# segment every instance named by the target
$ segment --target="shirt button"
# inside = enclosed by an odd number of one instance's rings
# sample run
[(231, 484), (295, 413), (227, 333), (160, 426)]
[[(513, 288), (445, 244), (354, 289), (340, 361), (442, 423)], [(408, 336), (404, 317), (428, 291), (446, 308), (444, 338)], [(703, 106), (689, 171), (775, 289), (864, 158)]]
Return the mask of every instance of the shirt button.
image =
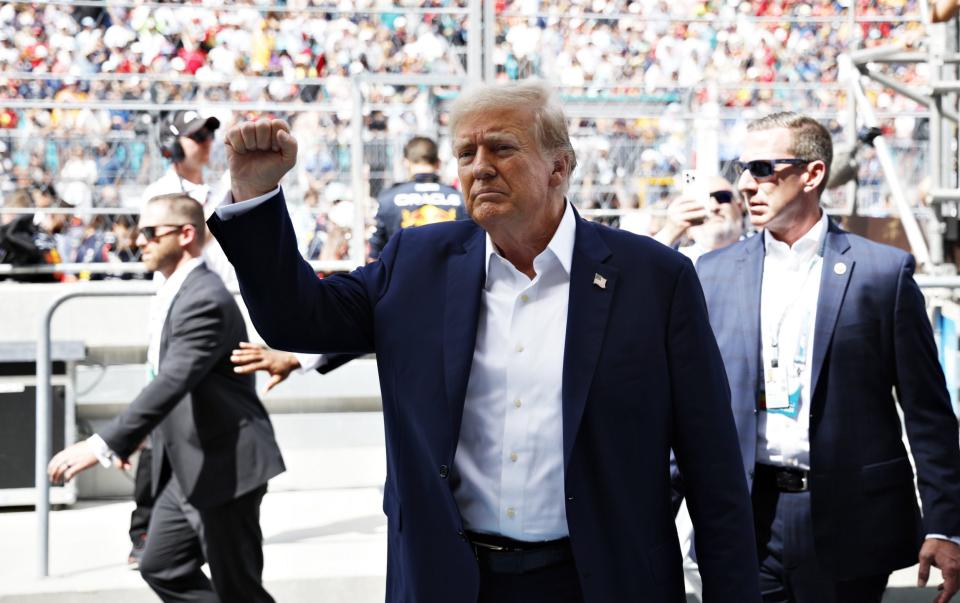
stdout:
[(515, 350), (519, 353), (523, 352), (524, 348), (522, 344), (517, 344)]
[(520, 408), (522, 404), (521, 400), (519, 399), (515, 399), (514, 401), (514, 405), (516, 408)]
[(512, 452), (510, 455), (510, 460), (513, 462), (517, 462), (518, 458), (518, 454), (516, 452)]
[(506, 514), (508, 518), (512, 519), (516, 516), (515, 510), (511, 507), (506, 510)]
[(520, 296), (521, 301), (525, 303), (529, 301), (529, 299), (528, 295), (524, 294)]
[(446, 479), (447, 478), (449, 473), (449, 469), (447, 465), (441, 465), (440, 468), (440, 477), (444, 479)]

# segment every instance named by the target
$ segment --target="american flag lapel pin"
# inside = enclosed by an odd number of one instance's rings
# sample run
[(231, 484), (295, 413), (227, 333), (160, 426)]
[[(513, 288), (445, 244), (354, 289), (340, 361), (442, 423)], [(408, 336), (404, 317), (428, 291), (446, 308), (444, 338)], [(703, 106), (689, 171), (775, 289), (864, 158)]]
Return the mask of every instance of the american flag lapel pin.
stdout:
[(607, 279), (600, 274), (599, 273), (595, 273), (593, 284), (601, 289), (606, 289)]

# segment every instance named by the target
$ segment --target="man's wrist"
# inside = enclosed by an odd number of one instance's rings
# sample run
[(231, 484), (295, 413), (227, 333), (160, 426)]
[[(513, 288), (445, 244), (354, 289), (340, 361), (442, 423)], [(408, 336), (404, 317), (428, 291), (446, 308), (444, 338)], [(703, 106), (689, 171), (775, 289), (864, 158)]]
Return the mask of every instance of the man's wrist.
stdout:
[(276, 189), (278, 185), (274, 185), (269, 187), (256, 187), (243, 185), (242, 183), (233, 183), (231, 186), (231, 193), (233, 198), (233, 202), (237, 203), (253, 199), (267, 194)]
[(931, 539), (942, 540), (952, 542), (960, 547), (960, 537), (947, 535), (936, 533), (928, 533), (925, 538), (928, 540)]
[(671, 246), (679, 240), (687, 229), (668, 221), (664, 226), (655, 236), (658, 241), (666, 245)]

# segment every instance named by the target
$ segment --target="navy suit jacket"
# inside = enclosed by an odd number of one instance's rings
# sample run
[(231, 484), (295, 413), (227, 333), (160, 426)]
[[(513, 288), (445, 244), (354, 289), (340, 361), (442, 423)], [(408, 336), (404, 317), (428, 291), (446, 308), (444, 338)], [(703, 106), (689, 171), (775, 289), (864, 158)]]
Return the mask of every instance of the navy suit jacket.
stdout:
[[(815, 545), (818, 558), (837, 579), (876, 575), (915, 564), (924, 533), (960, 536), (960, 456), (957, 420), (952, 411), (922, 295), (913, 278), (915, 263), (910, 254), (845, 232), (831, 222), (827, 233), (813, 343), (809, 439), (811, 472), (809, 478)], [(701, 257), (697, 267), (709, 308), (710, 318), (726, 367), (745, 471), (752, 478), (757, 442), (757, 399), (761, 377), (760, 303), (764, 253), (762, 234)], [(916, 467), (924, 513), (922, 522), (915, 495), (914, 473), (903, 442), (896, 401), (900, 403)]]
[[(705, 593), (713, 602), (752, 603), (760, 600), (749, 498), (730, 409), (727, 383), (694, 268), (687, 259), (651, 240), (578, 219), (570, 282), (566, 330), (562, 390), (563, 444), (565, 471), (565, 502), (571, 543), (586, 602), (684, 602), (681, 556), (671, 508), (668, 457), (672, 446), (687, 477), (691, 513), (696, 525)], [(386, 433), (387, 461), (384, 507), (388, 520), (387, 601), (453, 603), (477, 601), (479, 570), (466, 536), (450, 479), (473, 356), (485, 274), (485, 232), (472, 221), (457, 221), (399, 231), (377, 260), (348, 274), (319, 279), (299, 255), (281, 194), (254, 209), (225, 222), (213, 216), (209, 226), (237, 270), (241, 291), (257, 330), (270, 345), (281, 349), (317, 352), (377, 353)], [(606, 279), (604, 288), (594, 284), (596, 274)]]

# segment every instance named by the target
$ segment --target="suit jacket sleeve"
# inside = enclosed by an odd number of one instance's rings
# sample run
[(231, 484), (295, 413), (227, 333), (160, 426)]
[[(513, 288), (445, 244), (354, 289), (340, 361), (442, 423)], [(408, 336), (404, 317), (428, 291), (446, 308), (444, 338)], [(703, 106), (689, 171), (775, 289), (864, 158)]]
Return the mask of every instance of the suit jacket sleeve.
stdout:
[(897, 389), (898, 398), (903, 409), (906, 429), (915, 461), (923, 511), (923, 519), (926, 532), (960, 537), (960, 448), (958, 444), (958, 421), (952, 409), (931, 328), (925, 309), (924, 298), (913, 278), (915, 263), (912, 256), (906, 256), (900, 266), (894, 320), (894, 334)]
[(692, 264), (687, 260), (676, 283), (670, 311), (668, 335), (669, 376), (674, 407), (673, 446), (676, 464), (683, 476), (684, 491), (695, 530), (695, 542), (706, 601), (759, 602), (759, 581), (751, 504), (731, 408), (729, 388), (722, 359), (710, 325), (702, 290)]
[(99, 433), (110, 448), (123, 458), (128, 457), (173, 408), (205, 377), (217, 361), (222, 359), (233, 346), (221, 336), (224, 324), (224, 311), (216, 299), (202, 295), (193, 295), (186, 299), (181, 295), (172, 308), (169, 319), (171, 327), (161, 369), (156, 378), (147, 385), (124, 412), (113, 420)]
[(373, 315), (374, 306), (387, 287), (394, 256), (402, 238), (398, 233), (385, 248), (380, 260), (361, 267), (349, 274), (319, 278), (299, 253), (293, 228), (281, 193), (251, 210), (224, 222), (215, 213), (207, 223), (236, 270), (242, 296), (254, 325), (267, 344), (276, 349), (308, 353), (370, 353), (374, 349)]

